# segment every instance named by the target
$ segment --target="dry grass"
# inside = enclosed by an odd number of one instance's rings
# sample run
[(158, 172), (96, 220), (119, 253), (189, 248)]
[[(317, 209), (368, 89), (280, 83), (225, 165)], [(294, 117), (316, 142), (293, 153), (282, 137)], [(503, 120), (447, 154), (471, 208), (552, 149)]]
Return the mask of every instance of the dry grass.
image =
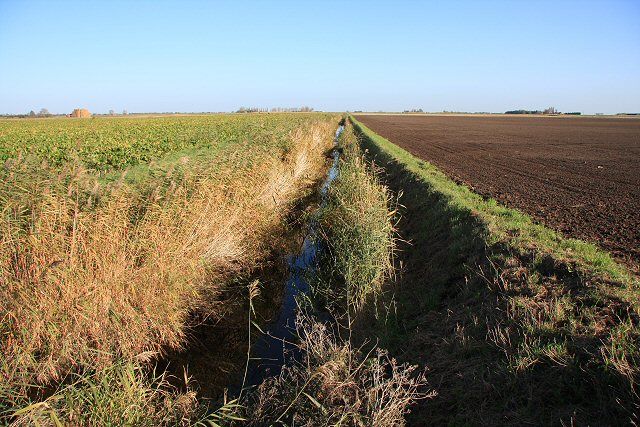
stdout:
[(327, 426), (340, 425), (385, 427), (405, 425), (404, 417), (416, 400), (434, 397), (434, 392), (425, 392), (426, 380), (424, 372), (416, 374), (414, 366), (399, 364), (384, 351), (380, 350), (366, 354), (333, 336), (325, 325), (303, 314), (297, 319), (296, 326), (304, 357), (300, 363), (285, 367), (280, 376), (266, 380), (253, 395), (247, 410), (248, 425), (262, 426), (278, 424), (308, 426)]
[(106, 369), (114, 362), (181, 346), (192, 315), (219, 317), (223, 310), (215, 300), (222, 284), (235, 273), (252, 269), (269, 253), (271, 240), (278, 238), (284, 217), (291, 202), (300, 196), (302, 189), (321, 175), (324, 164), (322, 153), (330, 143), (335, 122), (326, 117), (291, 133), (289, 151), (268, 153), (247, 160), (251, 150), (232, 151), (212, 169), (183, 168), (179, 179), (167, 174), (158, 186), (141, 192), (120, 181), (106, 188), (79, 167), (47, 180), (32, 180), (28, 189), (13, 185), (20, 180), (4, 182), (4, 194), (14, 194), (5, 200), (0, 225), (0, 318), (2, 322), (0, 329), (0, 396), (10, 400), (8, 406), (19, 405), (33, 385), (45, 385), (61, 381), (70, 373)]
[[(339, 140), (338, 148), (340, 152), (339, 174), (328, 189), (325, 201), (318, 213), (318, 231), (323, 242), (316, 267), (307, 276), (312, 292), (298, 301), (302, 306), (296, 325), (299, 342), (297, 352), (301, 357), (291, 358), (278, 377), (270, 378), (249, 394), (244, 412), (248, 425), (298, 425), (305, 426), (342, 425), (387, 427), (405, 425), (405, 416), (417, 400), (432, 398), (435, 394), (427, 389), (426, 374), (407, 364), (399, 364), (386, 352), (370, 341), (357, 348), (352, 345), (351, 337), (359, 333), (353, 320), (373, 308), (385, 282), (393, 273), (393, 260), (395, 245), (395, 233), (393, 225), (394, 205), (386, 188), (377, 179), (376, 172), (363, 162), (357, 139), (348, 125)], [(324, 323), (317, 320), (317, 308), (323, 313), (320, 317), (333, 319)]]

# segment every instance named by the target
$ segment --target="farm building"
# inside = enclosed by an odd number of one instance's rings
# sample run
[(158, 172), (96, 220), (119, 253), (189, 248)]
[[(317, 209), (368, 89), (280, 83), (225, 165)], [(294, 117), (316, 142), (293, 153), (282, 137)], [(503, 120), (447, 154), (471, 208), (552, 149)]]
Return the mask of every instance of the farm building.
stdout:
[(86, 109), (75, 108), (73, 111), (70, 115), (70, 117), (79, 118), (86, 118), (91, 117), (91, 113)]

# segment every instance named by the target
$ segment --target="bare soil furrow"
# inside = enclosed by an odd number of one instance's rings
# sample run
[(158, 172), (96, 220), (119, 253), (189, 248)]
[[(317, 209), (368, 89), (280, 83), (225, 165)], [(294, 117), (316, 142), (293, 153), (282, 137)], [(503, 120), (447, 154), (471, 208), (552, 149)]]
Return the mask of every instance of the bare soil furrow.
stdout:
[(593, 242), (610, 251), (619, 259), (636, 268), (640, 260), (640, 120), (632, 118), (586, 117), (451, 116), (423, 115), (358, 115), (358, 119), (377, 133), (408, 150), (413, 154), (436, 165), (457, 181), (464, 183), (483, 196), (492, 197), (509, 206), (522, 210), (541, 222), (569, 236)]

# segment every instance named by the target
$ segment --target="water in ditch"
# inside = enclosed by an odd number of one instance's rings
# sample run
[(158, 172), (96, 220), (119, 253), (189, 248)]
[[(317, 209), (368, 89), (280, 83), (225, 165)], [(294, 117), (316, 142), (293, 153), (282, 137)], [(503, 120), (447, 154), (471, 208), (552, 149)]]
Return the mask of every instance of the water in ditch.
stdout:
[[(282, 304), (276, 320), (262, 327), (263, 332), (251, 347), (251, 352), (246, 379), (244, 386), (248, 387), (258, 385), (266, 378), (279, 374), (288, 357), (296, 357), (296, 347), (292, 342), (295, 337), (294, 331), (297, 312), (296, 296), (309, 291), (309, 286), (305, 278), (309, 270), (315, 267), (315, 261), (319, 248), (319, 240), (317, 236), (317, 226), (316, 217), (313, 215), (308, 225), (308, 231), (299, 253), (295, 255), (291, 255), (288, 260), (289, 274), (285, 286)], [(320, 189), (320, 209), (326, 202), (328, 189), (339, 174), (339, 152), (337, 148), (338, 140), (345, 127), (341, 124), (336, 131), (334, 139), (333, 159), (332, 164)]]

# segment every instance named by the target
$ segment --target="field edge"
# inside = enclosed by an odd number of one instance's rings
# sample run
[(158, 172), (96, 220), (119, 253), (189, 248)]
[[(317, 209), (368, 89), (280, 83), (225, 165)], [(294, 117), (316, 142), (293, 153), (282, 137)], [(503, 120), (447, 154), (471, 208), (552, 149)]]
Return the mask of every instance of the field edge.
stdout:
[(421, 405), (410, 416), (409, 423), (470, 425), (556, 424), (623, 423), (636, 420), (639, 407), (637, 386), (640, 372), (640, 339), (637, 277), (593, 245), (563, 236), (533, 221), (527, 215), (474, 193), (467, 187), (457, 184), (436, 167), (413, 156), (352, 118), (367, 159), (383, 170), (383, 182), (399, 195), (400, 217), (398, 228), (401, 240), (398, 263), (401, 270), (389, 288), (390, 299), (383, 304), (394, 306), (392, 317), (371, 326), (364, 336), (374, 337), (399, 360), (422, 365), (429, 369), (429, 377), (440, 379), (435, 389), (438, 397)]
[(508, 241), (510, 246), (526, 252), (533, 250), (543, 256), (548, 255), (576, 266), (581, 273), (591, 276), (600, 276), (608, 281), (621, 283), (631, 288), (640, 288), (639, 277), (625, 266), (619, 263), (606, 251), (591, 243), (577, 239), (564, 237), (561, 233), (536, 222), (526, 213), (500, 204), (492, 198), (485, 199), (480, 195), (474, 192), (465, 185), (456, 183), (437, 167), (427, 161), (418, 158), (399, 146), (379, 135), (358, 120), (353, 116), (349, 116), (356, 128), (399, 162), (404, 164), (408, 171), (425, 178), (436, 184), (436, 188), (480, 217), (487, 226), (490, 233), (488, 237), (492, 243), (499, 241)]

